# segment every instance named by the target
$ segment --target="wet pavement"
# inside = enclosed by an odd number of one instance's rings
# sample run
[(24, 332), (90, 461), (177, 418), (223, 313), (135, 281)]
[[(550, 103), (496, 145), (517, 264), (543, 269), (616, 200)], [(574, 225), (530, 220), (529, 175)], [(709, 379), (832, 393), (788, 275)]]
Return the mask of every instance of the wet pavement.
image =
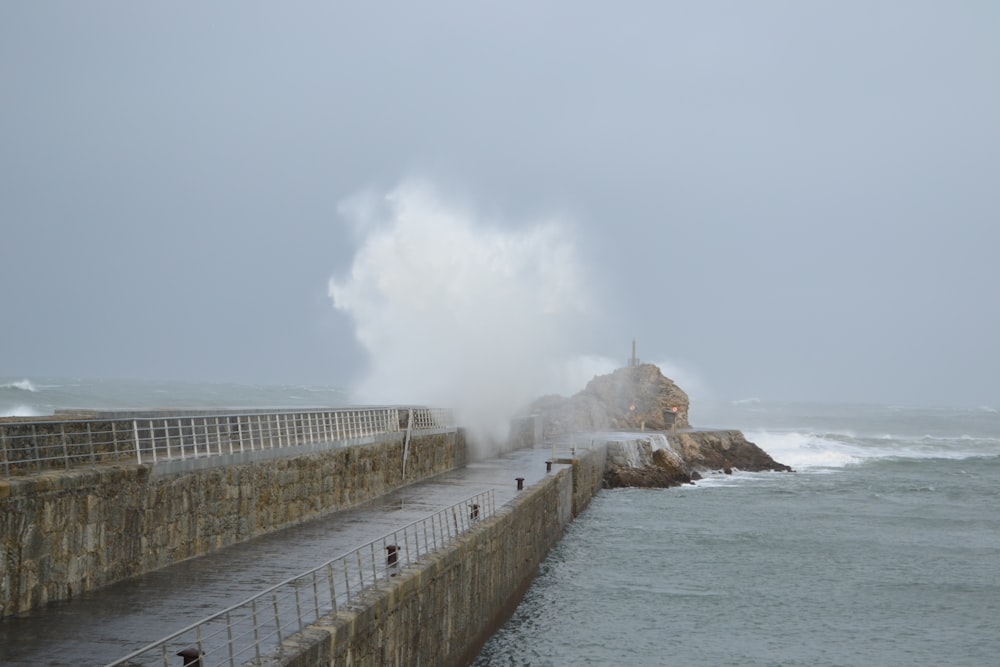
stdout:
[(0, 619), (0, 666), (58, 666), (105, 665), (267, 588), (474, 495), (494, 488), (497, 509), (517, 495), (515, 478), (523, 477), (526, 488), (546, 475), (545, 461), (551, 458), (552, 449), (542, 447), (515, 451), (500, 457), (479, 462), (412, 485), (357, 507), (235, 545), (213, 554), (192, 559), (86, 594), (67, 602), (53, 603), (25, 617)]

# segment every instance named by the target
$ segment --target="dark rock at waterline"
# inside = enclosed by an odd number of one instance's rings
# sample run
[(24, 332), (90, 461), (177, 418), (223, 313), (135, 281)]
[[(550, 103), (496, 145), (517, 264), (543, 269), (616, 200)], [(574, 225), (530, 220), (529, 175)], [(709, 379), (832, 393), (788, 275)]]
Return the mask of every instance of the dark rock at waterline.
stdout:
[(751, 472), (773, 471), (792, 472), (792, 468), (776, 461), (766, 452), (755, 444), (747, 440), (741, 431), (730, 430), (726, 431), (697, 431), (686, 433), (679, 433), (668, 436), (671, 442), (680, 452), (681, 456), (692, 468), (704, 471), (735, 469)]
[[(734, 470), (753, 472), (775, 471), (792, 472), (792, 468), (776, 461), (762, 449), (748, 440), (738, 430), (671, 434), (665, 436), (670, 449), (658, 449), (649, 454), (648, 435), (636, 434), (636, 440), (608, 442), (609, 458), (603, 480), (605, 488), (631, 487), (662, 488), (677, 486), (701, 479), (703, 474), (719, 473), (732, 474)], [(636, 460), (627, 463), (611, 452), (629, 446), (640, 453)]]
[[(604, 488), (632, 487), (663, 488), (691, 483), (696, 475), (673, 449), (653, 449), (652, 439), (648, 437), (637, 437), (636, 439), (611, 441), (607, 443), (608, 455), (603, 481)], [(661, 434), (658, 438), (661, 445), (665, 441)]]
[(668, 488), (692, 483), (692, 475), (678, 475), (654, 466), (642, 467), (610, 466), (604, 471), (603, 484), (604, 488), (636, 487), (647, 488)]

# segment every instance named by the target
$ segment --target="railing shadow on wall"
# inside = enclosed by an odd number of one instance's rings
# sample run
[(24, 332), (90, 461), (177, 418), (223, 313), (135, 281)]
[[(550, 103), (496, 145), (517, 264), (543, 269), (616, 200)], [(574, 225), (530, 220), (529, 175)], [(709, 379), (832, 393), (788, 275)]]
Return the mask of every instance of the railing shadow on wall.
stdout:
[(490, 489), (401, 528), (295, 577), (286, 580), (251, 597), (111, 663), (107, 667), (136, 667), (142, 665), (165, 665), (177, 662), (174, 656), (187, 654), (200, 657), (202, 667), (250, 664), (279, 649), (283, 640), (317, 622), (326, 614), (348, 608), (374, 586), (388, 581), (404, 568), (419, 561), (423, 557), (450, 544), (496, 512), (494, 490)]
[(324, 443), (344, 443), (379, 435), (403, 432), (423, 432), (455, 427), (451, 410), (439, 408), (398, 406), (371, 408), (207, 414), (187, 416), (145, 416), (132, 418), (26, 420), (0, 422), (0, 474), (6, 476), (105, 463), (129, 463), (146, 464), (269, 450), (278, 450)]

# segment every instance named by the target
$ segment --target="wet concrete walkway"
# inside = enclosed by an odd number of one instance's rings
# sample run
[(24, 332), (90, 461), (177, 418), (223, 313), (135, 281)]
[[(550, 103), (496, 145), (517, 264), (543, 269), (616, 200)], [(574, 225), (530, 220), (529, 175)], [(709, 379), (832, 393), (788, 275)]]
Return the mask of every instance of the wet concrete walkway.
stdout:
[(526, 449), (481, 462), (412, 485), (364, 505), (233, 546), (216, 553), (196, 558), (80, 596), (72, 601), (51, 604), (26, 617), (0, 619), (0, 665), (12, 667), (105, 665), (293, 576), (478, 493), (494, 488), (497, 509), (517, 495), (515, 478), (524, 477), (526, 487), (547, 475), (545, 461), (551, 458), (551, 448)]

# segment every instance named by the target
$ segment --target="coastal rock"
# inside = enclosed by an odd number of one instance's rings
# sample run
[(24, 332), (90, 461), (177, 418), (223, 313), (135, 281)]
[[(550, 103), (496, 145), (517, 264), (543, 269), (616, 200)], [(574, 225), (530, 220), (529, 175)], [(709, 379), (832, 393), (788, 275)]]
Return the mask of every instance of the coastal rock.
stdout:
[(645, 487), (669, 487), (692, 482), (707, 473), (740, 471), (792, 471), (790, 467), (777, 461), (737, 430), (712, 431), (691, 429), (688, 421), (689, 399), (686, 393), (651, 363), (617, 369), (608, 375), (594, 377), (582, 391), (571, 397), (545, 396), (531, 404), (531, 412), (540, 418), (541, 435), (547, 439), (575, 433), (595, 433), (603, 431), (637, 432), (635, 438), (608, 439), (608, 462), (604, 482), (606, 487), (634, 486)]
[(671, 380), (663, 375), (658, 367), (652, 364), (639, 365), (621, 368), (608, 375), (594, 377), (580, 393), (568, 398), (554, 395), (541, 398), (532, 404), (531, 411), (542, 416), (542, 435), (547, 438), (567, 433), (618, 430), (662, 430), (688, 427), (689, 398), (686, 393)]
[(690, 483), (701, 476), (692, 471), (683, 459), (671, 446), (663, 435), (657, 434), (645, 439), (636, 439), (620, 441), (608, 441), (607, 446), (607, 459), (603, 483), (606, 488), (627, 487), (663, 488)]
[(776, 461), (766, 452), (755, 444), (747, 440), (742, 432), (735, 430), (725, 431), (693, 431), (671, 435), (670, 439), (677, 443), (686, 461), (695, 469), (730, 471), (734, 469), (750, 472), (774, 471), (791, 472), (792, 468)]

